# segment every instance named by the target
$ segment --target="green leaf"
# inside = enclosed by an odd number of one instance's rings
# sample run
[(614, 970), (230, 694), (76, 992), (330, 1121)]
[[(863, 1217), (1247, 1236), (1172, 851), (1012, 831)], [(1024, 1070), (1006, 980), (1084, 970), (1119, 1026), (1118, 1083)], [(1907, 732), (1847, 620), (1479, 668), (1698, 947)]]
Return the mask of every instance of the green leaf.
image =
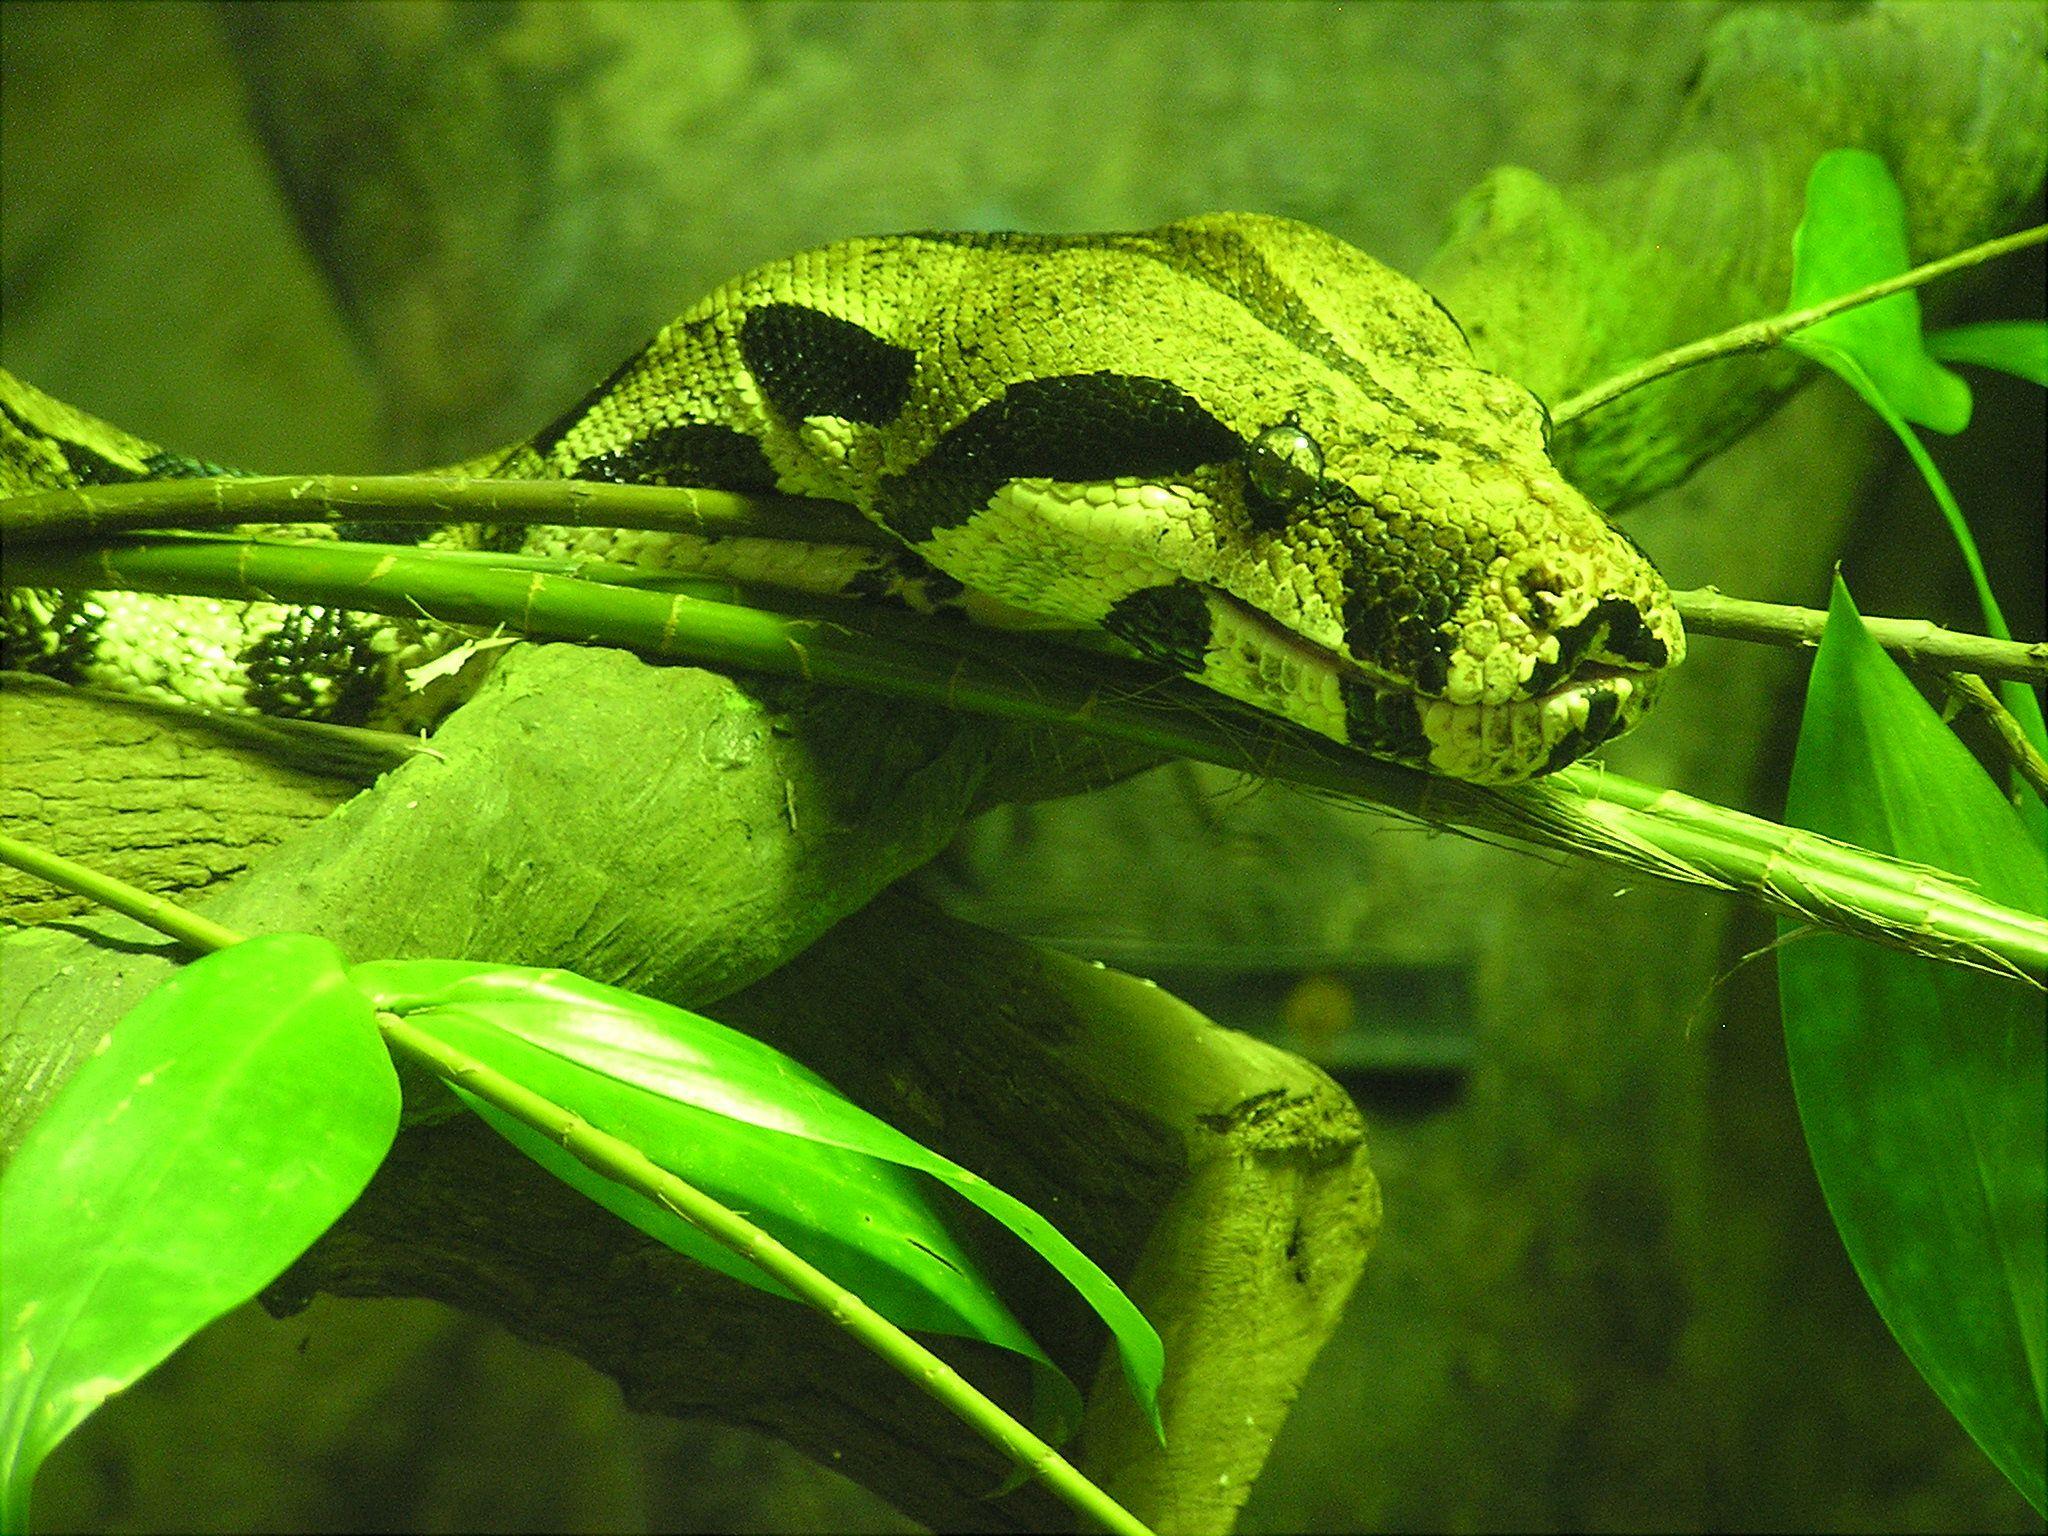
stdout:
[(108, 1396), (130, 1385), (212, 1320), (250, 1298), (286, 1268), (353, 1202), (388, 1151), (397, 1127), (400, 1090), (369, 1004), (346, 977), (343, 958), (328, 942), (300, 934), (252, 938), (181, 970), (122, 1019), (37, 1120), (0, 1183), (0, 1265), (5, 1271), (5, 1356), (0, 1362), (0, 1465), (9, 1531), (26, 1526), (28, 1488), (42, 1459)]
[[(1957, 540), (1984, 612), (1987, 629), (2000, 640), (2012, 637), (1959, 507), (1922, 443), (1852, 357), (1830, 353), (1831, 365), (1895, 432), (1928, 485)], [(2044, 725), (2041, 704), (2030, 687), (2014, 680), (1999, 683), (1998, 694), (2037, 749), (2048, 751), (2048, 725)], [(2029, 784), (2014, 774), (2014, 784), (2022, 803), (2027, 833), (2037, 847), (2041, 845), (2042, 803)]]
[(2048, 322), (2021, 320), (1985, 322), (1947, 329), (1927, 336), (1926, 344), (1930, 355), (1947, 361), (1995, 368), (2048, 388)]
[[(748, 1217), (903, 1326), (978, 1338), (1041, 1360), (1042, 1353), (977, 1272), (977, 1266), (902, 1169), (649, 1094), (534, 1046), (521, 1037), (500, 1006), (471, 1003), (406, 1010), (407, 1022), (483, 1062), (634, 1147)], [(752, 1265), (687, 1222), (589, 1169), (528, 1129), (492, 1111), (485, 1116), (516, 1144), (636, 1226), (713, 1268), (786, 1297), (790, 1294)]]
[[(1844, 149), (1823, 154), (1809, 175), (1805, 215), (1794, 236), (1794, 272), (1788, 308), (1801, 309), (1904, 272), (1910, 269), (1901, 196), (1882, 159), (1866, 151)], [(1965, 429), (1971, 416), (1971, 395), (1966, 382), (1930, 357), (1922, 346), (1918, 295), (1909, 290), (1837, 314), (1787, 338), (1786, 345), (1826, 363), (1823, 347), (1854, 357), (1899, 412), (1908, 419), (1949, 435)]]
[[(659, 1163), (739, 1208), (902, 1325), (960, 1331), (941, 1322), (908, 1320), (820, 1255), (833, 1248), (839, 1257), (910, 1241), (902, 1206), (868, 1209), (869, 1221), (851, 1219), (884, 1193), (909, 1190), (922, 1210), (924, 1194), (902, 1181), (905, 1168), (937, 1179), (1025, 1240), (1078, 1290), (1110, 1327), (1133, 1389), (1155, 1423), (1163, 1354), (1156, 1332), (1109, 1277), (1037, 1212), (854, 1105), (816, 1073), (751, 1037), (679, 1009), (560, 972), (442, 962), (381, 962), (356, 968), (357, 980), (387, 1007), (438, 1033), (451, 1016), (466, 1019), (470, 1032), (450, 1039), (483, 1055), (482, 1020), (609, 1086), (596, 1114), (563, 1099), (592, 1123), (632, 1141)], [(945, 1305), (965, 1315), (965, 1283), (985, 1286), (956, 1247), (922, 1234), (915, 1240), (947, 1255)], [(549, 1092), (529, 1074), (540, 1070), (529, 1056), (522, 1056), (521, 1078)], [(975, 1332), (1014, 1349), (1005, 1338)]]
[[(1922, 343), (1918, 298), (1909, 290), (1844, 312), (1788, 337), (1786, 345), (1836, 372), (1890, 425), (1924, 477), (1958, 545), (1993, 637), (2012, 638), (1964, 515), (1909, 420), (1952, 434), (1968, 424), (1972, 402), (1967, 383), (1933, 360)], [(1865, 150), (1836, 150), (1820, 157), (1808, 179), (1806, 215), (1794, 237), (1795, 266), (1790, 307), (1798, 309), (1909, 270), (1902, 199), (1883, 161)], [(2048, 751), (2048, 729), (2038, 700), (2024, 684), (2002, 683), (1999, 695), (2037, 748)], [(2025, 349), (2014, 337), (1979, 339), (1975, 345), (2016, 354)], [(2022, 785), (2028, 817), (2037, 830), (2044, 823), (2038, 800)]]
[[(2044, 1504), (2044, 1334), (2048, 1329), (2048, 1081), (2041, 993), (2022, 980), (1940, 964), (1837, 935), (1794, 934), (1778, 951), (1787, 1046), (1801, 1121), (1828, 1206), (1859, 1276), (1897, 1340), (1945, 1404), (2038, 1511)], [(1814, 666), (1786, 812), (1790, 823), (1967, 876), (1990, 898), (2037, 913), (2048, 911), (2048, 871), (2011, 805), (1865, 631), (1838, 579), (1823, 643)]]
[[(834, 1232), (820, 1233), (773, 1206), (779, 1205), (775, 1137), (729, 1133), (733, 1122), (717, 1121), (686, 1152), (695, 1165), (690, 1181), (727, 1204), (738, 1204), (750, 1218), (899, 1326), (978, 1339), (1019, 1353), (1032, 1367), (1032, 1427), (1051, 1444), (1070, 1439), (1083, 1411), (1079, 1392), (1016, 1320), (977, 1266), (903, 1180), (874, 1177), (881, 1165), (834, 1169), (828, 1159), (792, 1157), (783, 1138), (781, 1173), (794, 1173), (791, 1186), (814, 1195), (839, 1183), (852, 1242)], [(647, 1235), (699, 1263), (770, 1294), (796, 1300), (784, 1286), (673, 1211), (597, 1173), (559, 1145), (458, 1087), (453, 1093), (506, 1140), (557, 1178)], [(635, 1121), (651, 1118), (671, 1135), (689, 1130), (680, 1115), (633, 1115), (630, 1103), (614, 1127), (601, 1124), (620, 1108), (607, 1102), (606, 1086), (627, 1097), (634, 1093), (549, 1056), (536, 1081), (521, 1079), (598, 1127), (647, 1150)], [(408, 1021), (433, 1034), (448, 1015), (428, 1009)], [(733, 1166), (760, 1158), (738, 1181), (745, 1189), (729, 1191)], [(507, 1053), (496, 1069), (517, 1072), (519, 1064)], [(441, 1038), (456, 1045), (463, 1037), (450, 1033)], [(496, 1044), (516, 1043), (499, 1031)]]

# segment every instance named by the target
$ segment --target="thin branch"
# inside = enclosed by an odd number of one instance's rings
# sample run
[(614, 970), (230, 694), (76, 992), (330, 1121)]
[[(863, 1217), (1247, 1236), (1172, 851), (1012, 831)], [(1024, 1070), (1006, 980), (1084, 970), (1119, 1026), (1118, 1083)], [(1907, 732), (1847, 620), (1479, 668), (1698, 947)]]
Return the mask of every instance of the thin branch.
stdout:
[(435, 755), (435, 749), (423, 740), (391, 731), (226, 709), (143, 694), (135, 691), (62, 682), (44, 675), (15, 670), (0, 670), (0, 690), (60, 692), (69, 697), (97, 699), (126, 710), (166, 717), (188, 725), (197, 723), (216, 736), (248, 744), (272, 760), (298, 764), (321, 774), (352, 776), (365, 783), (419, 755)]
[(1494, 789), (1425, 774), (1350, 751), (1155, 667), (1103, 654), (1076, 655), (1022, 636), (959, 628), (937, 642), (924, 620), (846, 605), (831, 618), (794, 616), (663, 592), (613, 587), (573, 577), (486, 569), (423, 551), (368, 545), (176, 537), (79, 552), (30, 551), (12, 579), (76, 589), (108, 588), (325, 604), (461, 624), (497, 625), (542, 637), (625, 646), (655, 657), (848, 686), (1034, 725), (1055, 725), (1344, 795), (1423, 822), (1452, 825), (1597, 859), (1638, 874), (1735, 892), (1776, 912), (1935, 958), (2033, 979), (2048, 977), (2048, 920), (1982, 899), (1952, 876), (1581, 765), (1530, 784)]
[(1990, 240), (1858, 289), (1800, 309), (1746, 323), (1663, 352), (1564, 401), (1550, 411), (1553, 425), (1558, 428), (1664, 376), (1721, 358), (1772, 349), (1787, 336), (1844, 311), (1926, 283), (1938, 277), (2048, 240), (2048, 225), (2042, 225)]
[[(379, 1012), (378, 1027), (391, 1051), (422, 1066), (453, 1088), (513, 1118), (567, 1151), (597, 1174), (677, 1214), (824, 1313), (1078, 1512), (1118, 1536), (1150, 1536), (1149, 1529), (1035, 1434), (970, 1384), (953, 1367), (768, 1233), (624, 1142), (394, 1013)], [(211, 952), (243, 941), (243, 935), (87, 866), (0, 834), (0, 862), (100, 902), (200, 951)]]
[[(1928, 621), (1865, 617), (1864, 623), (1872, 638), (1905, 664), (1930, 672), (1949, 673), (1960, 671), (2040, 686), (2048, 683), (2048, 643), (2007, 641), (1943, 628)], [(1687, 633), (1811, 649), (1819, 645), (1828, 619), (1825, 611), (1728, 597), (1711, 587), (1672, 594)]]
[[(842, 503), (693, 489), (566, 481), (505, 481), (466, 478), (302, 476), (151, 481), (49, 492), (0, 500), (0, 530), (9, 545), (29, 549), (96, 542), (121, 533), (145, 530), (224, 528), (293, 522), (388, 521), (497, 526), (529, 524), (650, 529), (706, 537), (743, 537), (879, 548), (899, 547), (890, 536)], [(2048, 684), (2048, 643), (2008, 642), (1946, 629), (1920, 620), (1865, 618), (1877, 642), (1909, 664), (1942, 672), (1960, 670), (2037, 685)], [(1710, 588), (1673, 594), (1684, 622), (1692, 633), (1789, 646), (1816, 647), (1825, 625), (1825, 612), (1733, 598)], [(629, 582), (631, 571), (564, 559), (543, 560), (493, 553), (478, 562)], [(674, 584), (679, 574), (666, 570), (641, 580)], [(6, 578), (20, 584), (19, 567)]]
[(511, 526), (531, 524), (654, 530), (703, 537), (745, 537), (890, 548), (899, 542), (844, 503), (765, 494), (571, 480), (508, 480), (418, 474), (390, 476), (257, 476), (156, 480), (48, 491), (0, 500), (0, 533), (11, 546), (82, 542), (145, 529), (203, 529), (274, 523), (401, 522)]
[(0, 832), (0, 862), (104, 905), (195, 949), (208, 953), (241, 941), (242, 935), (123, 881)]
[(1964, 672), (1949, 674), (1944, 680), (1950, 698), (1960, 706), (1981, 713), (2011, 766), (2044, 800), (2048, 800), (2048, 762), (2025, 733), (2019, 722), (1979, 675)]

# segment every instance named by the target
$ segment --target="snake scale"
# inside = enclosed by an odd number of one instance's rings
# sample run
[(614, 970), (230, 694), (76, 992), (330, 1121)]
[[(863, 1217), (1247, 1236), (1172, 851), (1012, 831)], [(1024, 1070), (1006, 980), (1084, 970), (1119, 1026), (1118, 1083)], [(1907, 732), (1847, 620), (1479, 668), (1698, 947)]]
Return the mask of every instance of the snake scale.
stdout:
[[(707, 295), (554, 422), (522, 443), (462, 466), (467, 472), (783, 492), (850, 503), (901, 542), (893, 555), (615, 531), (526, 528), (511, 547), (670, 567), (706, 567), (852, 595), (958, 607), (980, 617), (1098, 628), (1211, 688), (1376, 755), (1478, 783), (1510, 783), (1557, 768), (1635, 724), (1685, 643), (1666, 585), (1641, 551), (1568, 484), (1547, 456), (1548, 414), (1528, 390), (1478, 366), (1456, 321), (1421, 287), (1320, 229), (1277, 217), (1218, 213), (1126, 235), (920, 234), (848, 240), (760, 267)], [(404, 723), (405, 666), (425, 652), (415, 627), (341, 610), (10, 588), (0, 640), (5, 666), (211, 703), (329, 719)], [(0, 374), (0, 493), (221, 471), (163, 452)], [(421, 530), (380, 524), (352, 535), (415, 543)]]

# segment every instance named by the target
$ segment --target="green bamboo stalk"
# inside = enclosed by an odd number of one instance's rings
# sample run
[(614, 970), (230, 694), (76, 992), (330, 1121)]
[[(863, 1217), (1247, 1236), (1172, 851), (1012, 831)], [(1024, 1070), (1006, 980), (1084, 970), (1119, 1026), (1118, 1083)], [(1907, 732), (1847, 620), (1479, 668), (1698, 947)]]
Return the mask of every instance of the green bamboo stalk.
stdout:
[(2048, 920), (1987, 900), (1943, 871), (1905, 861), (1605, 771), (1597, 765), (1579, 764), (1517, 793), (1525, 802), (1544, 795), (1568, 797), (1568, 817), (1574, 828), (1588, 819), (1610, 823), (1619, 836), (1633, 838), (1645, 825), (1656, 828), (1655, 857), (1680, 860), (1691, 874), (1669, 875), (1742, 893), (1784, 916), (1948, 961), (2032, 978), (2037, 984), (2048, 977)]
[[(1946, 673), (1964, 672), (2039, 686), (2048, 683), (2048, 643), (2011, 640), (1952, 630), (1925, 620), (1864, 616), (1863, 625), (1873, 640), (1904, 665), (1929, 672)], [(1730, 597), (1710, 587), (1672, 593), (1687, 636), (1705, 635), (1806, 649), (1818, 648), (1826, 626), (1827, 611)]]
[[(351, 521), (494, 526), (544, 525), (644, 529), (703, 537), (752, 538), (887, 550), (901, 547), (889, 535), (843, 503), (764, 494), (559, 480), (513, 481), (415, 474), (399, 476), (282, 476), (152, 481), (56, 490), (0, 500), (0, 537), (17, 547), (96, 543), (118, 533)], [(2048, 643), (2025, 643), (1951, 630), (1923, 621), (1864, 616), (1872, 637), (1904, 664), (2041, 685), (2048, 682)], [(1826, 621), (1825, 611), (1733, 598), (1710, 588), (1672, 593), (1687, 632), (1807, 649), (1817, 646)], [(543, 564), (571, 574), (579, 563), (565, 558)], [(494, 553), (488, 557), (501, 566), (518, 557)], [(606, 580), (628, 580), (621, 567)]]
[(1951, 705), (1976, 712), (1985, 721), (2009, 764), (2041, 799), (2048, 800), (2048, 760), (2027, 736), (2020, 722), (1978, 674), (1954, 671), (1943, 679)]
[(241, 935), (162, 898), (39, 847), (0, 832), (0, 862), (46, 882), (67, 889), (132, 918), (192, 948), (209, 952), (240, 941)]
[[(378, 1014), (379, 1031), (394, 1054), (411, 1060), (450, 1085), (528, 1126), (602, 1176), (674, 1212), (810, 1303), (1046, 1486), (1072, 1509), (1118, 1536), (1150, 1536), (1149, 1529), (1041, 1439), (970, 1384), (954, 1368), (777, 1239), (626, 1143), (392, 1012)], [(89, 867), (0, 833), (0, 862), (102, 903), (205, 953), (241, 942), (245, 936)]]
[(1729, 891), (1781, 915), (1947, 961), (2048, 981), (2048, 920), (1983, 900), (1950, 876), (1581, 764), (1536, 783), (1495, 789), (1423, 774), (1351, 752), (1166, 673), (1116, 656), (1072, 653), (1016, 635), (958, 632), (941, 649), (918, 620), (846, 606), (828, 618), (769, 612), (672, 593), (639, 590), (382, 546), (250, 541), (191, 536), (111, 545), (95, 552), (29, 551), (12, 561), (10, 581), (73, 587), (195, 592), (226, 598), (319, 603), (615, 645), (705, 666), (746, 669), (865, 689), (1031, 724), (1051, 724), (1368, 801), (1390, 812), (1600, 860), (1638, 875)]
[(391, 476), (228, 476), (84, 486), (12, 497), (0, 503), (0, 530), (12, 546), (97, 540), (116, 533), (169, 528), (203, 529), (266, 524), (383, 521), (504, 526), (530, 524), (657, 530), (706, 537), (738, 536), (894, 548), (897, 542), (846, 504), (777, 495), (588, 481), (512, 480), (415, 474)]

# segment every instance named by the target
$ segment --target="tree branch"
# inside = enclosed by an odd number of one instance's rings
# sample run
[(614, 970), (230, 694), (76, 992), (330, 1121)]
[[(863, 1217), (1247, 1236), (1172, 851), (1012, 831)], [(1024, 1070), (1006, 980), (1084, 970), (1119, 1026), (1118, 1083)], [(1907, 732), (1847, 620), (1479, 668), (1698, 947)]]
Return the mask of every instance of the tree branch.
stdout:
[(214, 476), (85, 486), (0, 499), (0, 532), (12, 546), (92, 541), (144, 529), (220, 529), (252, 524), (370, 522), (512, 526), (533, 524), (654, 530), (703, 537), (746, 537), (898, 549), (901, 543), (843, 503), (767, 494), (573, 480), (510, 480), (419, 473), (403, 475)]
[[(1961, 671), (2036, 685), (2048, 684), (2048, 642), (2007, 641), (1948, 629), (1927, 621), (1864, 616), (1863, 622), (1874, 640), (1903, 663), (1929, 672), (1950, 673)], [(1729, 597), (1710, 587), (1672, 594), (1687, 633), (1808, 649), (1818, 647), (1828, 618), (1825, 611)]]
[(2013, 714), (1979, 676), (1968, 672), (1954, 672), (1943, 679), (1950, 697), (1957, 705), (1981, 713), (2010, 764), (2039, 795), (2048, 800), (2048, 764)]
[[(1301, 1060), (1210, 1023), (1153, 987), (956, 921), (882, 887), (927, 860), (978, 802), (977, 783), (1021, 744), (971, 717), (644, 663), (613, 649), (518, 646), (434, 743), (336, 816), (309, 823), (194, 907), (235, 931), (318, 931), (355, 956), (437, 954), (556, 965), (711, 1013), (805, 1061), (873, 1112), (1058, 1218), (1174, 1342), (1165, 1394), (1174, 1454), (1161, 1451), (1113, 1359), (1102, 1362), (1074, 1457), (1089, 1478), (1158, 1529), (1222, 1529), (1254, 1477), (1307, 1362), (1334, 1325), (1378, 1224), (1362, 1124), (1341, 1090)], [(790, 1440), (939, 1528), (1059, 1529), (1069, 1517), (1035, 1484), (991, 1500), (1007, 1469), (985, 1446), (812, 1311), (748, 1290), (646, 1239), (535, 1168), (469, 1115), (409, 1129), (358, 1205), (265, 1298), (281, 1312), (314, 1293), (433, 1296), (573, 1351), (616, 1379), (636, 1409), (739, 1421)], [(0, 940), (0, 1019), (6, 1020), (0, 1149), (13, 1144), (67, 1070), (170, 966), (126, 920), (99, 918)], [(1084, 1386), (1102, 1354), (1100, 1324), (1028, 1250), (991, 1240), (988, 1265), (1033, 1336)], [(179, 732), (182, 793), (217, 773), (226, 805), (260, 766), (248, 753), (207, 744), (204, 726), (163, 717), (150, 723)], [(1023, 1368), (991, 1351), (941, 1339), (935, 1350), (1009, 1404), (1025, 1389)], [(63, 696), (74, 715), (109, 728), (108, 764), (137, 761), (133, 714), (103, 701)], [(147, 813), (163, 796), (149, 767), (100, 789)], [(186, 855), (175, 840), (130, 880), (178, 879)], [(630, 782), (643, 836), (619, 838), (619, 785)], [(54, 843), (70, 823), (59, 798), (48, 826)], [(534, 753), (540, 734), (566, 749)]]

